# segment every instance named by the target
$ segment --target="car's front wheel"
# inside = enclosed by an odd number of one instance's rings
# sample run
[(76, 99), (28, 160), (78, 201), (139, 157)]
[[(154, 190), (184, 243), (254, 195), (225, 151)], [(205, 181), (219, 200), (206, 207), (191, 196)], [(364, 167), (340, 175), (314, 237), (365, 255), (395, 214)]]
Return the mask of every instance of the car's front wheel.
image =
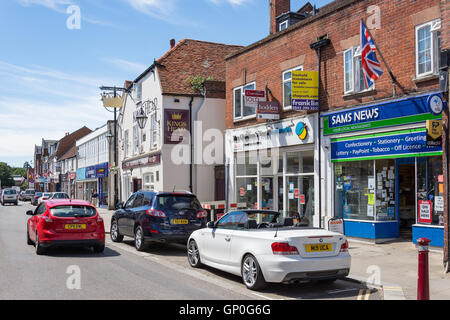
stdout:
[(144, 239), (144, 234), (143, 230), (141, 226), (137, 226), (135, 230), (135, 247), (137, 251), (144, 251), (147, 247), (147, 246)]
[(187, 251), (188, 256), (188, 260), (190, 264), (193, 268), (198, 268), (202, 266), (202, 263), (201, 263), (199, 250), (197, 244), (195, 240), (191, 240), (189, 243)]
[(264, 278), (260, 267), (255, 257), (251, 254), (247, 254), (244, 258), (242, 262), (241, 272), (243, 281), (247, 288), (251, 290), (259, 290), (264, 288), (267, 284)]
[(122, 242), (124, 237), (123, 235), (120, 235), (117, 222), (116, 220), (113, 220), (111, 224), (110, 231), (110, 236), (112, 241), (115, 242)]

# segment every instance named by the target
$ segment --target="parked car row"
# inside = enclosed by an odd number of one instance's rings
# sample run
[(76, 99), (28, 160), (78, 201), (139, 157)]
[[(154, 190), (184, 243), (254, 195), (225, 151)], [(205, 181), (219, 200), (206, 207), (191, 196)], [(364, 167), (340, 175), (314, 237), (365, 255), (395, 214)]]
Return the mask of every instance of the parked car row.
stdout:
[(31, 199), (31, 204), (34, 205), (39, 205), (42, 201), (46, 200), (59, 199), (70, 199), (69, 195), (67, 193), (61, 192), (52, 192), (54, 193), (48, 192), (43, 192), (45, 193), (39, 192), (35, 192), (34, 196)]
[[(267, 283), (288, 283), (306, 280), (331, 281), (346, 277), (350, 272), (351, 258), (348, 252), (348, 242), (344, 235), (322, 229), (309, 227), (301, 222), (295, 223), (293, 218), (285, 217), (278, 212), (266, 210), (239, 210), (229, 212), (217, 221), (207, 222), (207, 213), (202, 207), (196, 196), (188, 192), (158, 192), (140, 191), (133, 194), (125, 203), (121, 203), (111, 218), (110, 238), (114, 242), (121, 242), (126, 237), (134, 238), (135, 250), (144, 251), (150, 243), (162, 243), (179, 242), (187, 245), (187, 258), (191, 267), (198, 268), (205, 265), (240, 276), (248, 289), (257, 290), (264, 288)], [(55, 246), (90, 246), (98, 253), (103, 251), (105, 247), (104, 222), (93, 205), (85, 201), (65, 199), (49, 199), (41, 201), (35, 211), (28, 211), (29, 218), (27, 224), (27, 243), (35, 246), (36, 254), (44, 254), (47, 248)]]

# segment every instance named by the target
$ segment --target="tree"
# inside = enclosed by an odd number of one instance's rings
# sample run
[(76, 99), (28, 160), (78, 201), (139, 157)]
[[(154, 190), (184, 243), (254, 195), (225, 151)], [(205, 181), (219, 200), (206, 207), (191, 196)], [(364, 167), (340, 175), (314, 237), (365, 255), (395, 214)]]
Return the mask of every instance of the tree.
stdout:
[(10, 187), (14, 186), (14, 181), (12, 177), (12, 168), (4, 162), (0, 162), (0, 179), (2, 187)]
[(27, 173), (26, 169), (22, 168), (12, 168), (12, 175), (19, 175), (25, 178), (27, 177)]

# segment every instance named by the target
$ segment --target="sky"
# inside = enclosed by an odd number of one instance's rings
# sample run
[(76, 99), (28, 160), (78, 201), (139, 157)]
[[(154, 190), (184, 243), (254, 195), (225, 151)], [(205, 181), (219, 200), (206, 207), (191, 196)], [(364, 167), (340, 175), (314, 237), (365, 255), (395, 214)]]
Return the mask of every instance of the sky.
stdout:
[[(0, 0), (0, 162), (7, 162), (10, 166), (22, 167), (25, 161), (32, 162), (34, 154), (34, 146), (41, 144), (42, 139), (59, 140), (68, 132), (72, 132), (84, 126), (94, 130), (113, 118), (113, 114), (104, 109), (100, 100), (100, 86), (123, 86), (125, 80), (134, 80), (170, 48), (169, 42), (173, 37), (177, 42), (185, 38), (237, 45), (249, 45), (267, 36), (269, 32), (269, 0)], [(291, 10), (296, 11), (305, 4), (307, 0), (291, 0)], [(319, 8), (331, 0), (312, 0)]]

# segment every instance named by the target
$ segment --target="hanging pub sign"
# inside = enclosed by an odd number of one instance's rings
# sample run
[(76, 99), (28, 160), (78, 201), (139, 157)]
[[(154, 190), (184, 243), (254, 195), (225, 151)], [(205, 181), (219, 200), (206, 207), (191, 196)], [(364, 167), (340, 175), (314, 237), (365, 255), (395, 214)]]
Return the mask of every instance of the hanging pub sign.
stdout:
[(274, 101), (261, 101), (258, 103), (257, 114), (257, 118), (259, 119), (276, 120), (280, 119), (280, 105), (278, 102)]
[(317, 71), (292, 71), (292, 86), (291, 90), (292, 94), (292, 99), (291, 101), (292, 109), (298, 111), (319, 111), (319, 76)]
[[(183, 141), (183, 136), (190, 130), (189, 115), (189, 110), (165, 109), (164, 112), (164, 144), (177, 144)], [(174, 136), (174, 131), (176, 133)]]
[(426, 145), (429, 146), (442, 146), (442, 120), (427, 120), (426, 123), (426, 133), (427, 131), (426, 140)]

